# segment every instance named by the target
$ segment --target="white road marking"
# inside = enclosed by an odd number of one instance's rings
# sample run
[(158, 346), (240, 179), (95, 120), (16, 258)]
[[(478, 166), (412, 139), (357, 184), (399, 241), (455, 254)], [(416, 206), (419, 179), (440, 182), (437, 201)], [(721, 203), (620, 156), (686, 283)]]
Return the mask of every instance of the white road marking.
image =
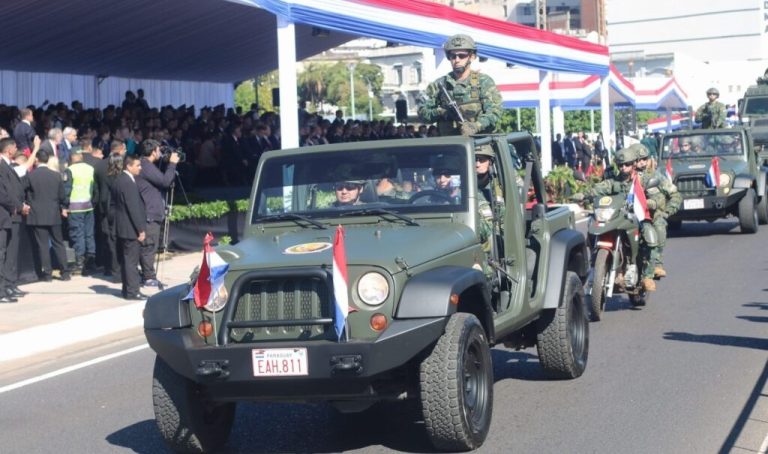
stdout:
[(768, 434), (765, 439), (764, 439), (758, 452), (758, 454), (766, 454), (764, 453), (768, 452)]
[(0, 388), (0, 394), (24, 387), (36, 383), (65, 374), (71, 372), (135, 352), (148, 348), (148, 344), (144, 344), (106, 355), (83, 362), (41, 375), (17, 382)]

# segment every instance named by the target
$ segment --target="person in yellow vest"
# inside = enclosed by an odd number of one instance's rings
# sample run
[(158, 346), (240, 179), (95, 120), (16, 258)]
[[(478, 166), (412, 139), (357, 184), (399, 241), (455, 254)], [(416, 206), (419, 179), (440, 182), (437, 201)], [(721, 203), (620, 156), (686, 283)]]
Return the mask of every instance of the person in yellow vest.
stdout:
[(94, 200), (98, 200), (97, 188), (94, 177), (95, 169), (84, 161), (81, 147), (73, 147), (70, 157), (70, 164), (65, 173), (65, 214), (68, 220), (68, 230), (71, 245), (75, 251), (76, 263), (74, 271), (87, 274), (94, 270), (95, 264), (94, 211)]

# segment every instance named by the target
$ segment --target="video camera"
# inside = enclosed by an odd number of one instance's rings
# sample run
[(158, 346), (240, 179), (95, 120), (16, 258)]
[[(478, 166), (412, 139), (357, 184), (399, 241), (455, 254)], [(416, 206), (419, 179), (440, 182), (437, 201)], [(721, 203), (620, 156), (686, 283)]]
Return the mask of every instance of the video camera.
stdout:
[(181, 147), (177, 148), (172, 147), (167, 145), (160, 146), (161, 162), (169, 162), (170, 158), (173, 153), (177, 153), (179, 157), (179, 163), (186, 161), (186, 154)]

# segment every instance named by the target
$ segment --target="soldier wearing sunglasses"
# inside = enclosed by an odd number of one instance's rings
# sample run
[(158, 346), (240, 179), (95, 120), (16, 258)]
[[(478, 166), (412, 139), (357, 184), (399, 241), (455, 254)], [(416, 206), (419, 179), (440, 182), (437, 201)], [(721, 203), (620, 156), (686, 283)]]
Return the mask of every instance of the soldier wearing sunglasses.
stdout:
[[(477, 46), (469, 35), (459, 34), (451, 37), (444, 44), (445, 55), (453, 67), (451, 72), (437, 79), (427, 87), (426, 96), (418, 110), (419, 117), (426, 123), (436, 123), (440, 135), (469, 135), (479, 133), (490, 133), (495, 131), (502, 114), (502, 98), (492, 77), (471, 69), (471, 65), (477, 58)], [(446, 87), (444, 92), (440, 86)]]

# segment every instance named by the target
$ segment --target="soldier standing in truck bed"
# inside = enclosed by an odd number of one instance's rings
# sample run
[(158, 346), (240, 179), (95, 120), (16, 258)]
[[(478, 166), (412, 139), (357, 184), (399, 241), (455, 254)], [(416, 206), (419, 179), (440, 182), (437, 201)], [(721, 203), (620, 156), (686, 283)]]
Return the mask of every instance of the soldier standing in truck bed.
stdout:
[(716, 129), (723, 128), (726, 117), (726, 110), (724, 104), (718, 101), (719, 96), (719, 92), (720, 91), (713, 87), (708, 89), (706, 93), (708, 98), (708, 102), (699, 107), (696, 112), (696, 120), (700, 122), (703, 129)]
[(459, 34), (451, 37), (444, 43), (444, 51), (452, 66), (452, 72), (438, 78), (427, 87), (426, 98), (418, 110), (419, 117), (426, 123), (436, 122), (440, 135), (469, 135), (479, 133), (490, 133), (495, 131), (500, 120), (502, 112), (501, 106), (502, 102), (501, 96), (493, 79), (487, 75), (471, 70), (471, 65), (477, 58), (477, 46), (469, 35)]

